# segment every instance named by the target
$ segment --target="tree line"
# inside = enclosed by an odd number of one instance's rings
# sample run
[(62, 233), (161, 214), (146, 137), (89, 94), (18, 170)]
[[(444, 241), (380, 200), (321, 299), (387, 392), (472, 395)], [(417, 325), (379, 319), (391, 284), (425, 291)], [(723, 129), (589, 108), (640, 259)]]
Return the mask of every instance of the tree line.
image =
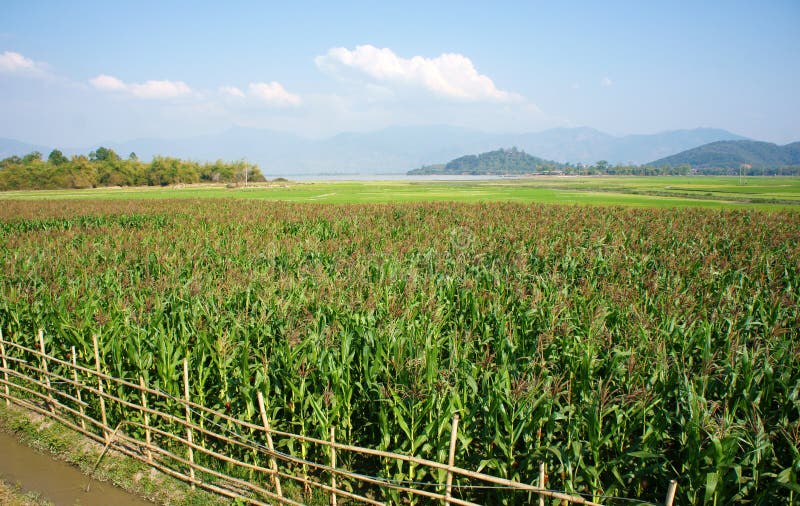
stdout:
[(731, 167), (697, 167), (687, 163), (676, 165), (665, 164), (657, 165), (611, 164), (602, 160), (590, 165), (579, 164), (575, 165), (565, 164), (561, 169), (562, 173), (572, 175), (619, 175), (642, 176), (668, 176), (697, 175), (720, 176), (800, 176), (800, 166), (754, 167), (750, 166), (737, 168)]
[(149, 162), (141, 162), (134, 152), (126, 158), (122, 158), (112, 149), (101, 147), (87, 155), (65, 156), (60, 150), (54, 149), (46, 159), (37, 150), (22, 157), (13, 156), (0, 160), (0, 190), (53, 189), (73, 189), (121, 186), (161, 186), (207, 182), (234, 183), (249, 181), (257, 182), (266, 180), (257, 165), (242, 160), (230, 162), (220, 160), (203, 163), (171, 157), (156, 156)]
[(594, 164), (565, 164), (561, 171), (565, 174), (572, 175), (617, 175), (640, 176), (669, 176), (688, 175), (693, 173), (692, 168), (688, 165), (681, 165), (677, 166), (663, 165), (658, 166), (650, 165), (620, 164), (612, 164), (604, 160), (600, 160)]

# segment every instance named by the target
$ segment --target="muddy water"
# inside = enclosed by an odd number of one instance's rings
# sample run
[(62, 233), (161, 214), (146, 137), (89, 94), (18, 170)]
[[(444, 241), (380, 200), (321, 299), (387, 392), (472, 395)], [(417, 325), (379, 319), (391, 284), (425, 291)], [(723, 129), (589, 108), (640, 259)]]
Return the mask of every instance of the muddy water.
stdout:
[[(72, 506), (78, 504), (82, 506), (105, 506), (111, 504), (115, 506), (152, 506), (152, 504), (128, 493), (110, 484), (91, 479), (72, 466), (40, 453), (20, 443), (12, 436), (0, 431), (0, 477), (6, 482), (18, 486), (25, 491), (34, 491), (40, 493), (41, 497), (59, 506)], [(85, 492), (88, 484), (90, 492)]]

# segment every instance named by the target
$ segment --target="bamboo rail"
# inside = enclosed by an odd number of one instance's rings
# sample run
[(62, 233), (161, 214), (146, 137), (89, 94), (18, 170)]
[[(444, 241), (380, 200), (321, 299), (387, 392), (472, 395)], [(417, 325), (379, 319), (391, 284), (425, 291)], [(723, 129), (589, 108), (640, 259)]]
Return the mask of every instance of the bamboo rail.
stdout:
[[(455, 415), (452, 422), (450, 443), (449, 448), (448, 465), (449, 469), (454, 467), (454, 463), (457, 438), (457, 429), (459, 420), (459, 416)], [(452, 481), (453, 475), (452, 471), (448, 470), (446, 480), (446, 485), (445, 504), (448, 506), (452, 503)]]
[[(94, 367), (78, 365), (74, 346), (69, 361), (48, 355), (41, 330), (38, 336), (39, 350), (6, 339), (0, 330), (0, 349), (3, 389), (0, 394), (7, 404), (11, 403), (52, 418), (95, 441), (140, 461), (168, 475), (218, 494), (258, 505), (273, 503), (301, 505), (286, 496), (280, 481), (286, 480), (327, 493), (333, 506), (337, 506), (337, 496), (366, 504), (381, 505), (386, 503), (373, 497), (350, 491), (344, 487), (345, 482), (359, 484), (360, 489), (379, 491), (393, 490), (449, 505), (476, 506), (473, 502), (454, 496), (460, 485), (453, 485), (453, 477), (480, 482), (481, 486), (500, 487), (537, 494), (541, 505), (546, 497), (572, 504), (601, 506), (583, 497), (546, 489), (543, 464), (540, 468), (538, 484), (527, 484), (461, 468), (455, 465), (459, 417), (455, 416), (452, 423), (447, 464), (416, 457), (336, 442), (335, 430), (332, 426), (328, 440), (271, 429), (262, 392), (256, 392), (262, 425), (236, 418), (194, 402), (190, 398), (188, 362), (183, 360), (183, 397), (176, 397), (148, 386), (142, 375), (135, 382), (103, 373), (97, 336), (92, 339)], [(337, 457), (340, 452), (410, 463), (445, 472), (447, 482), (425, 484), (445, 491), (440, 493), (413, 486), (416, 484), (360, 474), (337, 466)], [(276, 451), (273, 441), (274, 437), (314, 444), (327, 449), (329, 465)], [(232, 445), (266, 457), (267, 467), (232, 457), (214, 449), (214, 444)], [(121, 420), (114, 431), (108, 424), (108, 407), (142, 417), (142, 423), (127, 419)], [(148, 397), (174, 403), (183, 412), (181, 416), (158, 409), (159, 402), (148, 402)], [(113, 395), (115, 388), (128, 389), (139, 397), (139, 403)], [(101, 420), (97, 420), (88, 413), (90, 406), (85, 399), (98, 400)], [(143, 430), (143, 441), (121, 429), (123, 425)], [(265, 436), (266, 446), (243, 435), (248, 432)], [(241, 473), (219, 471), (225, 466), (208, 467), (207, 462), (223, 463)], [(676, 485), (673, 481), (668, 490), (667, 505), (674, 499)], [(254, 479), (242, 479), (241, 471), (256, 473)], [(74, 395), (57, 388), (60, 383), (70, 388)], [(27, 356), (38, 359), (40, 366), (23, 358)], [(180, 457), (174, 448), (184, 448), (185, 457)], [(220, 420), (229, 424), (227, 429), (213, 420)], [(317, 480), (305, 475), (309, 467)], [(58, 369), (67, 370), (67, 375), (59, 374)], [(328, 484), (320, 480), (327, 474)], [(205, 426), (216, 426), (220, 431)]]
[[(195, 489), (195, 467), (193, 449), (193, 438), (191, 416), (191, 408), (187, 405), (185, 406), (186, 428), (186, 438), (188, 442), (187, 449), (187, 457), (189, 461), (190, 478), (192, 482), (191, 487)], [(188, 359), (183, 359), (183, 383), (185, 400), (188, 402), (190, 398), (188, 374)]]
[[(266, 436), (268, 448), (269, 452), (274, 453), (274, 449), (270, 425), (266, 412), (262, 391), (257, 391), (257, 397), (259, 405), (259, 409)], [(279, 478), (277, 476), (278, 469), (275, 457), (271, 455), (269, 461), (271, 469), (274, 473), (272, 478), (274, 486), (278, 495), (282, 497), (282, 490)]]
[(76, 368), (74, 367), (77, 365), (76, 352), (75, 346), (71, 346), (71, 359), (73, 367), (72, 369), (73, 375), (73, 380), (75, 383), (77, 400), (80, 407), (81, 415), (81, 419), (80, 421), (82, 427), (85, 431), (86, 427), (84, 418), (85, 414), (84, 407), (85, 404), (82, 400), (81, 389), (78, 385), (79, 381)]
[(103, 395), (103, 388), (102, 379), (100, 376), (101, 370), (98, 346), (98, 340), (96, 335), (92, 336), (94, 354), (98, 385), (98, 389), (100, 393), (100, 405), (102, 420), (102, 425), (104, 429), (104, 439), (108, 442), (109, 438), (109, 434), (107, 430), (107, 418), (106, 413), (105, 398)]
[(48, 396), (49, 406), (51, 413), (55, 414), (55, 402), (53, 398), (52, 390), (50, 381), (50, 377), (48, 373), (47, 356), (45, 352), (44, 336), (42, 328), (38, 330), (38, 338), (41, 354), (41, 366), (44, 373), (43, 375), (47, 390)]
[(8, 383), (8, 367), (7, 362), (4, 342), (3, 338), (2, 329), (0, 329), (0, 356), (2, 360), (3, 374), (5, 383), (4, 387), (5, 395), (5, 401), (7, 406), (9, 406), (11, 402), (9, 398), (10, 394)]

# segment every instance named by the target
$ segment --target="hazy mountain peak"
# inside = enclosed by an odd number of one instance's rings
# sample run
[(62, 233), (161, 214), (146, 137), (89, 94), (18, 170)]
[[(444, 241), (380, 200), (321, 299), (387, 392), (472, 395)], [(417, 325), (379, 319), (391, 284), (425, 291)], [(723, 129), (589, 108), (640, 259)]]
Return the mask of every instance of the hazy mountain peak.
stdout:
[[(369, 132), (347, 132), (320, 139), (309, 139), (287, 132), (239, 126), (233, 126), (219, 133), (180, 139), (141, 139), (104, 145), (124, 155), (134, 151), (143, 160), (158, 154), (198, 160), (243, 159), (258, 163), (266, 175), (316, 174), (321, 173), (399, 173), (425, 165), (443, 163), (466, 154), (486, 152), (513, 145), (534, 156), (559, 162), (592, 163), (603, 160), (613, 163), (645, 163), (714, 141), (744, 139), (737, 135), (721, 129), (701, 128), (640, 135), (614, 136), (590, 127), (563, 127), (528, 133), (493, 133), (452, 125), (397, 125)], [(46, 155), (51, 148), (0, 139), (0, 156), (23, 155), (35, 149)], [(66, 154), (87, 153), (98, 146), (62, 150)]]
[(735, 169), (745, 164), (755, 167), (773, 168), (791, 165), (800, 165), (800, 141), (782, 146), (771, 143), (745, 139), (743, 140), (729, 140), (712, 142), (651, 162), (650, 165), (666, 165), (675, 166), (688, 164), (695, 168), (731, 168)]

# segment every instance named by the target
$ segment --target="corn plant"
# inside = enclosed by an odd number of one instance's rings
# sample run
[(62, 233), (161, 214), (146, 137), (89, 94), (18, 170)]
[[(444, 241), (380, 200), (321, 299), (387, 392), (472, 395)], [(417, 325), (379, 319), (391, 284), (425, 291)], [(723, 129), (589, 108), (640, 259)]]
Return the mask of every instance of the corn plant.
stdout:
[[(0, 323), (5, 337), (36, 347), (36, 329), (44, 328), (48, 349), (67, 357), (73, 345), (81, 362), (93, 363), (92, 335), (99, 336), (103, 371), (182, 396), (182, 360), (190, 360), (192, 399), (234, 416), (260, 424), (256, 395), (263, 393), (272, 427), (326, 439), (334, 426), (339, 441), (446, 461), (453, 415), (460, 414), (456, 464), (528, 483), (537, 483), (539, 462), (548, 466), (548, 487), (596, 496), (614, 495), (659, 502), (671, 478), (680, 481), (678, 501), (697, 505), (795, 503), (800, 493), (800, 214), (794, 211), (596, 208), (514, 204), (452, 204), (311, 205), (222, 199), (211, 201), (8, 201), (0, 210)], [(401, 481), (442, 483), (445, 475), (420, 466), (342, 455), (340, 464), (355, 471)], [(529, 496), (504, 490), (467, 489), (458, 493), (471, 500), (509, 504), (527, 503)], [(325, 462), (327, 454), (315, 445), (281, 440), (279, 450)], [(219, 449), (264, 465), (263, 456), (220, 442)], [(108, 415), (114, 424), (131, 415), (115, 407)], [(122, 388), (113, 393), (136, 402), (136, 393)], [(384, 493), (386, 500), (408, 501), (404, 494)], [(159, 408), (183, 413), (164, 400)], [(88, 411), (97, 412), (97, 399), (89, 399)], [(300, 465), (293, 473), (314, 473)]]

